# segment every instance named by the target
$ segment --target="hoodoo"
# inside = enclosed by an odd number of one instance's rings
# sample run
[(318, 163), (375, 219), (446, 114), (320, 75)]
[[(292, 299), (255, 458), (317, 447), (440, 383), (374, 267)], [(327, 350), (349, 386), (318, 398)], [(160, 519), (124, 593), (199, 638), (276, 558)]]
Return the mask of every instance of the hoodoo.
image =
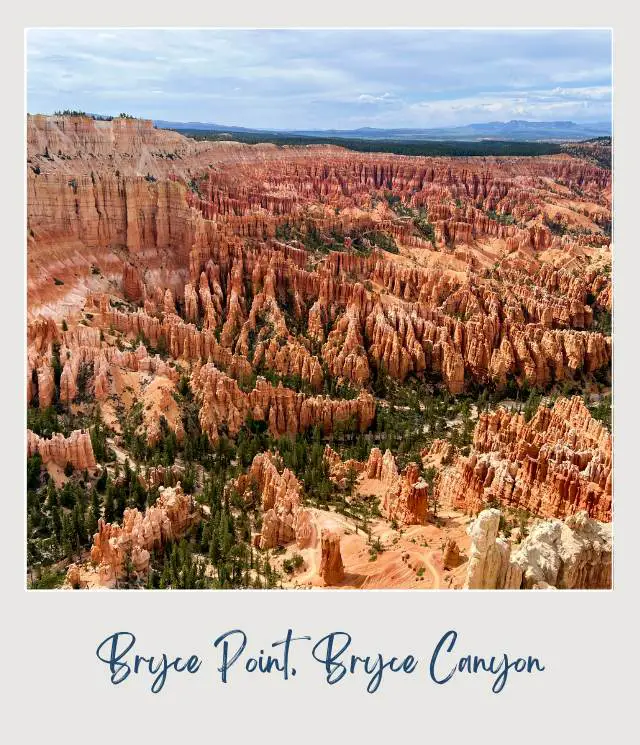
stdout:
[(610, 430), (611, 370), (611, 176), (603, 144), (556, 146), (530, 158), (485, 154), (478, 158), (363, 152), (315, 142), (302, 147), (195, 139), (125, 116), (104, 119), (73, 114), (28, 117), (27, 532), (30, 586), (158, 588), (597, 588), (611, 586), (612, 442)]

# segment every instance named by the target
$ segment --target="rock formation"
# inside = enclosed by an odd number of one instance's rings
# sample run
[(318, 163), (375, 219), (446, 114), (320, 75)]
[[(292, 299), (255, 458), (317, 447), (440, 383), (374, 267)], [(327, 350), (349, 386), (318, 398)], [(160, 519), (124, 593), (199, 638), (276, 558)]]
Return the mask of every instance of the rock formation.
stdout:
[(409, 464), (398, 479), (394, 481), (391, 469), (386, 469), (383, 457), (382, 480), (391, 484), (384, 496), (382, 503), (382, 512), (390, 520), (395, 521), (402, 525), (423, 524), (427, 523), (429, 489), (428, 485), (420, 476), (420, 470), (418, 464), (414, 463)]
[(54, 434), (50, 439), (42, 438), (28, 429), (27, 434), (27, 457), (37, 454), (41, 456), (43, 464), (54, 463), (63, 468), (70, 463), (74, 469), (81, 470), (94, 468), (96, 464), (89, 432), (74, 430), (68, 438), (59, 433)]
[[(581, 277), (531, 258), (529, 252), (550, 248), (576, 254), (580, 246), (551, 236), (544, 224), (547, 180), (556, 178), (589, 194), (590, 204), (610, 188), (610, 174), (588, 165), (549, 158), (530, 161), (526, 179), (515, 161), (488, 160), (480, 175), (474, 162), (351, 153), (334, 149), (276, 150), (228, 143), (196, 143), (173, 133), (159, 132), (144, 122), (120, 130), (120, 124), (99, 127), (87, 119), (81, 132), (77, 120), (29, 117), (30, 271), (43, 270), (30, 278), (30, 312), (70, 291), (86, 296), (91, 283), (99, 286), (102, 272), (121, 275), (124, 297), (137, 303), (151, 301), (147, 287), (163, 290), (157, 309), (171, 316), (179, 299), (186, 319), (196, 324), (205, 319), (205, 329), (188, 329), (189, 345), (174, 340), (171, 353), (206, 360), (210, 353), (201, 346), (246, 347), (246, 334), (256, 329), (256, 314), (266, 310), (277, 318), (276, 337), (287, 341), (276, 350), (273, 340), (262, 340), (256, 359), (280, 374), (301, 376), (317, 391), (322, 375), (318, 360), (290, 335), (280, 305), (293, 298), (295, 315), (307, 325), (309, 336), (323, 342), (322, 357), (332, 376), (360, 386), (370, 380), (371, 365), (402, 381), (409, 374), (439, 374), (454, 394), (471, 382), (505, 384), (510, 376), (537, 387), (600, 369), (611, 361), (610, 339), (588, 331), (593, 319), (590, 295), (607, 308), (605, 275)], [(284, 218), (308, 226), (308, 207), (328, 195), (338, 211), (313, 216), (316, 231), (385, 230), (406, 245), (440, 250), (438, 243), (471, 245), (484, 235), (505, 241), (511, 254), (495, 268), (482, 267), (468, 249), (454, 254), (471, 272), (467, 279), (395, 262), (388, 253), (375, 249), (366, 257), (352, 252), (330, 253), (320, 269), (306, 271), (308, 251), (273, 239)], [(382, 191), (380, 176), (413, 209), (426, 209), (438, 228), (435, 246), (419, 238), (388, 209), (369, 213), (371, 194)], [(62, 244), (78, 246), (53, 286), (47, 263)], [(152, 142), (156, 152), (145, 178), (133, 173), (128, 161)], [(108, 169), (90, 169), (81, 149), (88, 142), (101, 153), (112, 150)], [(277, 197), (284, 157), (296, 167), (286, 197)], [(596, 238), (609, 209), (606, 195), (597, 214), (584, 207)], [(514, 224), (505, 226), (485, 213), (513, 216)], [(247, 308), (245, 286), (252, 284), (254, 308)], [(248, 238), (266, 243), (258, 250), (241, 245)], [(118, 244), (127, 248), (125, 259), (109, 247)], [(382, 289), (398, 303), (383, 302), (377, 290)], [(205, 163), (217, 162), (216, 173), (205, 173)], [(223, 363), (221, 351), (213, 351), (214, 363)], [(79, 283), (78, 269), (93, 278)], [(267, 211), (259, 219), (251, 212), (257, 208)], [(219, 343), (212, 332), (221, 323)], [(198, 178), (181, 176), (202, 169)]]
[[(312, 430), (331, 441), (323, 453), (330, 479), (343, 490), (358, 476), (349, 501), (368, 489), (379, 497), (382, 519), (404, 527), (425, 525), (434, 488), (440, 504), (475, 516), (490, 504), (551, 518), (569, 518), (585, 511), (592, 520), (611, 521), (611, 436), (577, 398), (541, 406), (530, 421), (508, 409), (480, 413), (470, 451), (451, 442), (452, 423), (432, 445), (425, 427), (421, 466), (438, 470), (433, 483), (422, 480), (420, 463), (399, 469), (393, 452), (372, 447), (366, 462), (344, 458), (338, 451), (357, 433), (381, 442), (380, 411), (409, 388), (446, 390), (454, 396), (487, 387), (500, 393), (526, 387), (548, 393), (566, 384), (608, 388), (611, 368), (611, 171), (602, 167), (602, 144), (581, 144), (556, 155), (526, 158), (444, 158), (356, 152), (333, 146), (285, 147), (195, 140), (136, 119), (37, 115), (27, 117), (27, 398), (32, 420), (58, 423), (100, 415), (113, 450), (139, 462), (142, 437), (151, 450), (172, 440), (187, 464), (193, 454), (252, 438), (299, 438)], [(261, 451), (236, 486), (246, 501), (259, 499), (263, 525), (254, 540), (263, 549), (296, 543), (299, 548), (322, 548), (323, 579), (339, 582), (340, 544), (334, 537), (321, 540), (322, 516), (304, 506), (300, 479), (271, 453)], [(177, 533), (169, 514), (187, 499), (180, 491), (154, 514), (128, 512), (122, 527), (102, 525), (93, 547), (98, 569), (89, 571), (81, 561), (69, 570), (69, 584), (112, 586), (121, 575), (124, 549), (138, 572), (144, 575), (151, 543)], [(476, 587), (516, 583), (518, 569), (504, 546), (490, 524), (480, 528), (469, 581)], [(88, 432), (44, 438), (28, 432), (28, 455), (39, 453), (44, 463), (91, 470), (96, 464)], [(183, 474), (175, 465), (136, 470), (143, 488), (174, 485)], [(523, 568), (523, 584), (564, 583), (547, 568), (540, 577)], [(600, 582), (586, 557), (570, 583)], [(452, 569), (461, 558), (458, 544), (446, 542), (443, 559)], [(342, 545), (346, 562), (352, 539)]]
[(329, 445), (325, 445), (324, 460), (328, 464), (330, 478), (341, 488), (346, 488), (348, 481), (352, 476), (356, 476), (365, 470), (366, 464), (353, 459), (342, 460), (339, 455)]
[(248, 393), (243, 392), (236, 381), (221, 373), (212, 363), (204, 365), (192, 375), (191, 384), (201, 405), (200, 420), (203, 430), (207, 432), (212, 442), (218, 439), (220, 426), (224, 425), (232, 436), (236, 434), (250, 415), (255, 420), (268, 422), (269, 432), (275, 435), (293, 435), (318, 425), (325, 434), (332, 433), (338, 424), (350, 424), (357, 431), (364, 432), (369, 428), (375, 414), (375, 400), (369, 393), (362, 393), (354, 400), (335, 400), (322, 396), (310, 397), (278, 384), (274, 386), (262, 378), (258, 378), (255, 388)]
[(579, 397), (558, 399), (551, 409), (542, 403), (528, 424), (522, 415), (500, 407), (495, 412), (481, 414), (474, 433), (472, 453), (467, 457), (459, 456), (450, 471), (443, 474), (438, 487), (441, 501), (474, 515), (489, 502), (496, 501), (505, 506), (525, 509), (535, 515), (562, 518), (584, 510), (591, 517), (607, 522), (611, 520), (612, 472), (612, 449), (611, 436), (604, 426), (593, 418)]
[(498, 509), (488, 509), (481, 512), (469, 528), (469, 533), (472, 538), (472, 542), (464, 588), (471, 589), (519, 589), (522, 579), (522, 571), (520, 567), (512, 562), (510, 557), (511, 545), (506, 539), (498, 537), (499, 526), (501, 514)]
[(138, 478), (140, 482), (145, 488), (150, 489), (159, 486), (175, 486), (180, 480), (184, 472), (182, 467), (175, 465), (168, 467), (161, 465), (145, 469), (145, 471), (138, 474)]
[(592, 520), (584, 511), (570, 516), (563, 521), (556, 519), (537, 521), (514, 552), (508, 540), (498, 536), (501, 513), (495, 509), (489, 509), (481, 512), (469, 528), (472, 544), (464, 587), (471, 589), (541, 589), (549, 588), (568, 589), (599, 589), (611, 587), (612, 571), (611, 525)]
[(263, 550), (285, 545), (294, 541), (301, 548), (314, 544), (316, 539), (315, 527), (309, 513), (303, 506), (301, 486), (295, 475), (286, 467), (280, 474), (271, 453), (266, 452), (256, 455), (247, 473), (239, 478), (237, 484), (238, 492), (248, 499), (252, 499), (252, 486), (259, 497), (263, 514), (261, 531), (255, 538), (256, 545)]
[[(128, 572), (140, 577), (148, 573), (150, 553), (153, 549), (183, 536), (197, 518), (197, 509), (192, 496), (183, 493), (179, 485), (174, 488), (161, 488), (157, 501), (143, 513), (136, 509), (125, 509), (122, 525), (106, 523), (101, 519), (98, 526), (98, 531), (94, 536), (91, 551), (92, 577), (84, 580), (85, 584), (95, 584), (106, 587), (115, 587), (118, 580), (124, 579)], [(67, 581), (72, 587), (82, 587), (76, 564), (68, 568)]]
[(397, 466), (393, 454), (387, 449), (383, 456), (379, 448), (374, 447), (370, 452), (368, 460), (366, 464), (366, 472), (367, 478), (381, 480), (386, 486), (395, 486), (398, 476)]
[(443, 547), (442, 556), (443, 565), (445, 569), (453, 569), (459, 566), (463, 561), (458, 544), (453, 538), (447, 538)]
[(568, 517), (563, 521), (554, 519), (537, 522), (513, 555), (513, 561), (523, 570), (523, 587), (528, 588), (539, 588), (549, 586), (565, 589), (603, 589), (612, 587), (612, 534), (611, 523), (602, 523), (592, 519), (582, 511)]
[(366, 383), (370, 375), (368, 362), (360, 327), (361, 323), (357, 306), (351, 305), (336, 323), (329, 335), (327, 341), (322, 350), (322, 355), (333, 376), (339, 379), (343, 378), (357, 385)]
[(336, 585), (343, 581), (344, 577), (344, 570), (342, 558), (340, 550), (340, 535), (332, 531), (323, 529), (321, 535), (321, 562), (319, 571), (319, 575), (327, 586)]

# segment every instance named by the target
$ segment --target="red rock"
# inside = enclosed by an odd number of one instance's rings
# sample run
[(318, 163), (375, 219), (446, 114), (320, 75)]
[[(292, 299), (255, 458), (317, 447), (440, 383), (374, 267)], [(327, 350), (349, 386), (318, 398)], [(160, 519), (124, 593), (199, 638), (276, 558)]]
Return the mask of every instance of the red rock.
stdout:
[(237, 480), (237, 491), (251, 501), (254, 488), (260, 499), (263, 513), (261, 534), (257, 540), (258, 548), (267, 549), (285, 545), (295, 541), (300, 548), (315, 544), (316, 538), (316, 529), (310, 513), (302, 505), (301, 485), (292, 471), (286, 468), (280, 474), (271, 453), (266, 452), (256, 455), (248, 472)]
[(494, 412), (481, 414), (475, 429), (472, 451), (468, 458), (459, 456), (451, 470), (443, 474), (438, 486), (441, 501), (471, 514), (477, 513), (492, 499), (506, 506), (528, 510), (533, 515), (563, 518), (584, 510), (589, 516), (604, 522), (611, 521), (612, 467), (611, 435), (601, 423), (593, 419), (579, 397), (570, 399), (559, 398), (552, 409), (542, 405), (528, 424), (522, 416), (500, 408)]
[(337, 321), (326, 342), (322, 349), (322, 356), (334, 378), (345, 379), (359, 386), (364, 384), (368, 381), (370, 374), (366, 353), (361, 332), (361, 323), (358, 311), (355, 306), (349, 306), (343, 316)]
[(145, 288), (139, 273), (136, 267), (130, 264), (124, 264), (123, 271), (123, 289), (124, 297), (134, 302), (139, 302), (145, 299)]
[[(271, 436), (295, 435), (317, 426), (325, 436), (345, 426), (364, 433), (374, 422), (377, 400), (365, 390), (383, 373), (400, 382), (412, 378), (442, 381), (454, 396), (472, 387), (516, 385), (543, 388), (610, 369), (611, 336), (593, 332), (594, 314), (611, 309), (610, 246), (604, 231), (611, 219), (611, 173), (584, 159), (598, 144), (576, 153), (532, 158), (428, 158), (354, 152), (331, 146), (292, 148), (224, 142), (198, 142), (140, 120), (32, 116), (27, 120), (28, 264), (27, 394), (29, 403), (69, 405), (94, 399), (110, 410), (130, 380), (144, 403), (142, 427), (152, 443), (159, 435), (162, 415), (181, 437), (182, 417), (172, 391), (182, 375), (189, 377), (202, 429), (214, 443), (223, 433), (233, 438), (249, 419), (266, 423)], [(474, 513), (489, 499), (561, 517), (581, 508), (600, 519), (610, 519), (610, 446), (584, 439), (594, 426), (573, 406), (554, 415), (539, 414), (527, 424), (501, 414), (481, 415), (469, 459), (436, 442), (423, 457), (438, 467), (437, 494)], [(428, 489), (413, 464), (400, 475), (392, 453), (372, 449), (366, 464), (343, 460), (329, 447), (325, 455), (333, 480), (342, 485), (351, 469), (382, 482), (384, 515), (403, 524), (423, 523), (428, 517)], [(292, 541), (315, 546), (317, 527), (290, 475), (260, 463), (282, 496), (267, 499), (260, 542), (272, 546)], [(428, 240), (411, 217), (396, 214), (385, 198), (391, 195), (433, 225), (433, 240)], [(324, 396), (337, 382), (364, 389), (354, 400)], [(371, 245), (377, 231), (393, 236), (400, 250), (396, 255)], [(32, 443), (52, 457), (67, 458), (69, 448), (57, 441)], [(561, 218), (571, 233), (555, 237), (544, 223)], [(108, 563), (97, 572), (107, 584), (115, 577)], [(143, 572), (146, 548), (131, 558)], [(62, 365), (60, 379), (51, 362), (55, 349)], [(326, 244), (327, 251), (307, 251), (310, 241)], [(72, 456), (78, 463), (91, 461), (82, 448)], [(287, 385), (270, 384), (260, 374), (282, 378)], [(576, 235), (589, 222), (594, 229), (587, 235)], [(344, 251), (328, 248), (341, 237)], [(571, 194), (571, 210), (558, 206)], [(284, 239), (288, 231), (303, 240)]]
[[(427, 523), (429, 490), (428, 484), (420, 477), (418, 464), (410, 463), (395, 484), (393, 482), (386, 492), (381, 505), (383, 514), (390, 520), (394, 520), (403, 525), (422, 524)], [(387, 475), (387, 480), (391, 480)]]
[(331, 433), (337, 424), (352, 420), (357, 430), (363, 432), (369, 428), (375, 414), (375, 401), (370, 394), (362, 393), (354, 400), (333, 400), (322, 396), (310, 397), (279, 385), (275, 387), (262, 378), (258, 378), (255, 388), (247, 394), (241, 390), (236, 382), (222, 373), (210, 363), (195, 371), (191, 380), (193, 389), (201, 405), (200, 420), (203, 429), (212, 441), (218, 440), (220, 424), (224, 423), (232, 435), (237, 433), (250, 414), (255, 420), (268, 422), (269, 432), (275, 435), (293, 435), (318, 425), (324, 433)]
[(363, 472), (366, 468), (366, 464), (353, 459), (342, 460), (339, 455), (329, 445), (325, 445), (324, 460), (327, 464), (330, 478), (341, 488), (345, 488), (351, 474), (357, 475)]
[(150, 552), (166, 543), (179, 539), (193, 524), (198, 517), (198, 511), (191, 495), (184, 494), (179, 485), (175, 488), (161, 488), (159, 496), (154, 505), (146, 509), (144, 513), (136, 509), (125, 509), (122, 525), (99, 521), (98, 531), (94, 536), (91, 551), (91, 562), (93, 566), (93, 575), (92, 582), (100, 586), (114, 587), (119, 579), (125, 578), (126, 570), (126, 559), (130, 559), (137, 577), (148, 573)]
[(442, 555), (443, 565), (445, 569), (454, 569), (460, 565), (463, 561), (458, 544), (453, 538), (447, 538), (443, 550)]
[(370, 452), (366, 467), (366, 476), (370, 479), (380, 479), (381, 477), (383, 455), (379, 448), (374, 447)]
[(28, 458), (38, 453), (41, 457), (44, 464), (52, 462), (63, 468), (69, 463), (77, 470), (81, 470), (94, 468), (96, 464), (89, 432), (78, 430), (73, 431), (67, 439), (61, 433), (55, 433), (50, 439), (42, 438), (27, 429), (27, 452)]
[(321, 562), (319, 572), (320, 576), (328, 586), (340, 584), (344, 579), (344, 568), (340, 548), (341, 537), (337, 533), (323, 529), (321, 535)]

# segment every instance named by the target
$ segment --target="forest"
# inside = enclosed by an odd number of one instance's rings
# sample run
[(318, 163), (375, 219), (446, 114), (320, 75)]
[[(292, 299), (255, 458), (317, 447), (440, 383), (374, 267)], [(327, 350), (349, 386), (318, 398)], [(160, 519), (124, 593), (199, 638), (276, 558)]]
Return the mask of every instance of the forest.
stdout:
[(272, 132), (237, 132), (227, 133), (219, 131), (180, 129), (178, 133), (196, 140), (223, 141), (234, 141), (248, 144), (271, 143), (280, 146), (303, 146), (325, 144), (336, 146), (359, 152), (376, 152), (415, 156), (456, 156), (460, 157), (473, 156), (535, 156), (557, 154), (563, 151), (562, 146), (556, 143), (538, 142), (525, 142), (490, 140), (478, 142), (452, 141), (413, 141), (352, 139), (338, 137), (306, 136), (284, 134)]

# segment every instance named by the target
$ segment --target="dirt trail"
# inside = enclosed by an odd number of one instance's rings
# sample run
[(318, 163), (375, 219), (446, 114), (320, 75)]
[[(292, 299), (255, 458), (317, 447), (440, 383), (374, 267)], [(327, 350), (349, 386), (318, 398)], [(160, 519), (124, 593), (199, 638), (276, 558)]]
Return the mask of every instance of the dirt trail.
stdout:
[(426, 567), (432, 575), (433, 579), (433, 585), (431, 589), (440, 589), (442, 586), (440, 575), (436, 568), (431, 561), (433, 556), (438, 552), (435, 550), (431, 550), (425, 558), (425, 563)]

